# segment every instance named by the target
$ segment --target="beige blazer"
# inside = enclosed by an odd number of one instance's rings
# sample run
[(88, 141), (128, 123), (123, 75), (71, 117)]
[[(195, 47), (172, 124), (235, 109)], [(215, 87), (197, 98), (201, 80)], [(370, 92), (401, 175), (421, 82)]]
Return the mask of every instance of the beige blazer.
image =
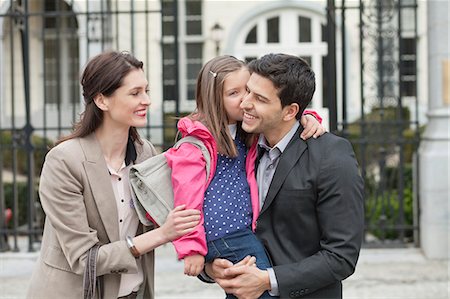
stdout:
[[(41, 174), (39, 190), (40, 198), (46, 217), (40, 255), (33, 273), (26, 298), (82, 298), (83, 284), (83, 276), (87, 251), (97, 243), (103, 244), (98, 251), (97, 268), (97, 275), (102, 275), (104, 280), (104, 298), (117, 298), (121, 273), (137, 273), (137, 263), (141, 261), (144, 271), (144, 282), (140, 292), (141, 298), (154, 298), (154, 251), (136, 259), (132, 256), (124, 240), (119, 240), (118, 214), (107, 166), (95, 135), (92, 134), (84, 138), (78, 138), (66, 141), (51, 149), (47, 155)], [(148, 141), (142, 145), (136, 144), (137, 157), (136, 164), (155, 154), (155, 149)]]

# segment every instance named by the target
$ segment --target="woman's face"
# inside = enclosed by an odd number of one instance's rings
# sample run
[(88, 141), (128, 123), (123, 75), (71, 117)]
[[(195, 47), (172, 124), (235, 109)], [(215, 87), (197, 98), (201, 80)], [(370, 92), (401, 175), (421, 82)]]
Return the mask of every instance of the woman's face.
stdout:
[(128, 127), (132, 126), (137, 127), (144, 127), (147, 123), (147, 111), (150, 104), (150, 100), (148, 94), (148, 83), (143, 71), (140, 69), (135, 69), (130, 72), (124, 77), (122, 86), (117, 89), (113, 94), (105, 99), (106, 111), (104, 108), (104, 117), (112, 121), (115, 125)]
[(246, 86), (247, 82), (250, 77), (250, 73), (246, 67), (242, 67), (241, 69), (235, 71), (228, 74), (225, 78), (223, 88), (223, 95), (224, 105), (227, 115), (229, 124), (234, 124), (238, 121), (242, 121), (243, 117), (243, 111), (240, 107), (241, 102), (246, 94)]

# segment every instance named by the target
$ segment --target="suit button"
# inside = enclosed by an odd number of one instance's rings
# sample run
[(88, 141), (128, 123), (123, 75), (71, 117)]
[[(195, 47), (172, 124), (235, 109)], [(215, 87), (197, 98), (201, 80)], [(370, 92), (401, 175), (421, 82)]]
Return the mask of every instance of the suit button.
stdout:
[(291, 291), (290, 294), (289, 294), (291, 298), (297, 297), (295, 295), (295, 292), (293, 291)]
[(111, 273), (116, 274), (127, 273), (128, 271), (128, 269), (127, 269), (123, 268), (125, 269), (111, 270)]

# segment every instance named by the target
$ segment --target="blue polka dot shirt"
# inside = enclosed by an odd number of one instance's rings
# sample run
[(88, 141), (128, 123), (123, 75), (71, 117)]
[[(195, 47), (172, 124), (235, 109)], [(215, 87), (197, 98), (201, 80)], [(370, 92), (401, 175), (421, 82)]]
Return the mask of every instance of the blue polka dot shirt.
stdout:
[(252, 222), (252, 211), (250, 193), (250, 189), (247, 181), (246, 174), (245, 164), (247, 153), (247, 149), (243, 141), (237, 137), (234, 141), (238, 150), (238, 157), (232, 158), (219, 154), (218, 157), (216, 171), (214, 176), (205, 193), (203, 208), (204, 216), (204, 224), (207, 242), (213, 241), (250, 226)]

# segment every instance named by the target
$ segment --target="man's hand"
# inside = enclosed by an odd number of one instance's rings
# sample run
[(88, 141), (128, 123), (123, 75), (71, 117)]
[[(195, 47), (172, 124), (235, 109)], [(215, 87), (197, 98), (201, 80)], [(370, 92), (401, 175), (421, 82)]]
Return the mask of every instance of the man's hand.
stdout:
[[(232, 277), (228, 277), (226, 276), (224, 271), (228, 268), (233, 267), (233, 263), (225, 259), (218, 259), (220, 258), (213, 260), (213, 263), (207, 263), (205, 266), (205, 271), (207, 275), (211, 278), (215, 280), (217, 278), (221, 279), (225, 279), (234, 278)], [(247, 256), (242, 260), (235, 265), (236, 266), (241, 266), (246, 265), (251, 266), (255, 266), (256, 258), (254, 257)]]
[(184, 274), (191, 276), (198, 276), (203, 269), (204, 265), (204, 257), (199, 254), (195, 254), (190, 256), (186, 256), (184, 259)]
[(241, 299), (259, 298), (266, 290), (270, 290), (270, 281), (268, 272), (264, 270), (261, 270), (254, 266), (244, 265), (237, 265), (224, 269), (223, 271), (226, 278), (216, 278), (216, 282), (228, 293), (233, 294)]

